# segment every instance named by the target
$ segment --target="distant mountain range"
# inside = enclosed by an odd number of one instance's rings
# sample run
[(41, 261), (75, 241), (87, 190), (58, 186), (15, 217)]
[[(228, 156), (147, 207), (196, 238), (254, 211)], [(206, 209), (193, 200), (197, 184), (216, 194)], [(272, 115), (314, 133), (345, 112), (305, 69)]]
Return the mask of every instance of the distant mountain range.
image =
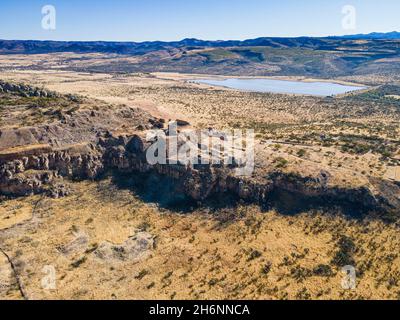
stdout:
[[(391, 32), (329, 37), (303, 37), (291, 38), (265, 37), (247, 40), (211, 41), (192, 39), (170, 42), (157, 41), (149, 42), (106, 42), (102, 41), (82, 42), (7, 40), (0, 40), (0, 54), (38, 54), (72, 52), (79, 54), (97, 53), (119, 55), (118, 59), (98, 59), (89, 56), (64, 59), (63, 69), (86, 72), (130, 73), (139, 72), (171, 72), (260, 76), (304, 76), (326, 78), (361, 75), (380, 75), (386, 77), (397, 77), (400, 73), (400, 32)], [(40, 63), (34, 67), (40, 69)], [(0, 70), (5, 66), (0, 65)]]
[(238, 47), (254, 47), (258, 46), (276, 48), (290, 48), (329, 49), (333, 49), (337, 45), (337, 41), (344, 40), (400, 40), (400, 33), (395, 31), (388, 33), (377, 33), (324, 37), (298, 37), (294, 38), (276, 37), (264, 37), (240, 41), (241, 40), (231, 40), (211, 41), (188, 38), (180, 41), (166, 42), (162, 41), (140, 42), (84, 41), (48, 41), (26, 40), (0, 40), (0, 54), (5, 54), (22, 53), (26, 54), (43, 53), (67, 52), (88, 53), (95, 52), (104, 53), (127, 54), (139, 55), (148, 53), (152, 51), (165, 50), (173, 48), (193, 48), (197, 47), (201, 48), (208, 47), (215, 48)]
[(375, 32), (367, 34), (362, 34), (348, 35), (336, 37), (332, 37), (330, 38), (343, 39), (373, 39), (380, 40), (378, 39), (385, 40), (395, 40), (400, 39), (400, 32), (394, 31), (393, 32), (383, 33), (379, 33)]

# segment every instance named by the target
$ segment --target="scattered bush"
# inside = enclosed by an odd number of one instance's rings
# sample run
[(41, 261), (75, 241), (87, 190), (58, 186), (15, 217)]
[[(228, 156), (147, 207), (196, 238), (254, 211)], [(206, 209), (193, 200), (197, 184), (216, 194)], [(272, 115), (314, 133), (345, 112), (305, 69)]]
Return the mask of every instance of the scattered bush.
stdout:
[(353, 257), (354, 254), (356, 249), (355, 245), (352, 239), (346, 236), (341, 236), (338, 242), (338, 250), (335, 254), (332, 260), (332, 262), (335, 266), (339, 267), (343, 267), (347, 265), (355, 265), (355, 261)]

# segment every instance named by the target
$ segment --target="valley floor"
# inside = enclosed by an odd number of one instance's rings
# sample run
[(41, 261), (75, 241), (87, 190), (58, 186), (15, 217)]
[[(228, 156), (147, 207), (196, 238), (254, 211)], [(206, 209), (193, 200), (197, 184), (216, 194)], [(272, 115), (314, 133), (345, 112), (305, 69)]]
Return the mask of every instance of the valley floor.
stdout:
[[(25, 297), (31, 299), (400, 299), (400, 259), (397, 248), (400, 244), (398, 226), (390, 226), (378, 220), (368, 219), (360, 221), (320, 212), (308, 212), (289, 217), (273, 212), (261, 212), (258, 207), (238, 205), (238, 207), (214, 210), (198, 208), (189, 213), (180, 214), (145, 202), (129, 190), (119, 189), (108, 179), (98, 182), (73, 183), (73, 195), (56, 200), (38, 196), (1, 202), (0, 208), (0, 238), (3, 250), (12, 258)], [(351, 261), (357, 265), (357, 289), (344, 291), (342, 284), (345, 275), (341, 270), (341, 264)], [(14, 273), (10, 271), (9, 284), (0, 291), (3, 298), (23, 298), (15, 283)], [(43, 289), (43, 279), (47, 280), (49, 266), (55, 270), (55, 289)], [(134, 244), (134, 250), (128, 245), (129, 239), (144, 235), (150, 240)], [(10, 268), (9, 263), (2, 257), (1, 270)]]

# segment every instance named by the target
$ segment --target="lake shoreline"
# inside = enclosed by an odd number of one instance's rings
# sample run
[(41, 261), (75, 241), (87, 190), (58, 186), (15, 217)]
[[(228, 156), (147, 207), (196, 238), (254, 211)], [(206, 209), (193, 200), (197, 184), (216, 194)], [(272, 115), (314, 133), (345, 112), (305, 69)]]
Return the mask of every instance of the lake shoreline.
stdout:
[(188, 80), (189, 83), (193, 83), (205, 85), (213, 87), (221, 87), (236, 90), (249, 92), (270, 93), (280, 94), (299, 95), (321, 96), (321, 97), (345, 95), (354, 92), (369, 89), (365, 86), (345, 85), (327, 81), (311, 81), (309, 78), (308, 81), (288, 80), (284, 79), (258, 78), (241, 78), (237, 77), (233, 78), (210, 78), (206, 79), (204, 77), (200, 79), (192, 79)]
[(174, 72), (153, 72), (155, 73), (150, 73), (158, 78), (164, 78), (170, 80), (182, 80), (187, 81), (194, 80), (205, 79), (205, 78), (214, 80), (223, 79), (233, 79), (231, 78), (240, 79), (266, 79), (287, 81), (310, 82), (325, 82), (334, 83), (347, 86), (357, 86), (361, 87), (370, 88), (371, 86), (362, 83), (346, 81), (337, 79), (316, 78), (301, 76), (250, 76), (228, 75), (199, 74), (176, 73)]

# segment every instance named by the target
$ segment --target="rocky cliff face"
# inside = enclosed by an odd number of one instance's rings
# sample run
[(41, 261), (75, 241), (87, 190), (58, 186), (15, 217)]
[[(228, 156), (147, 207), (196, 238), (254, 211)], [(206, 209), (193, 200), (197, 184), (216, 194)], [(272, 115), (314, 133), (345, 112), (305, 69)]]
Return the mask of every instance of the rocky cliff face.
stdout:
[[(231, 167), (221, 165), (197, 166), (175, 165), (149, 165), (146, 159), (146, 152), (149, 145), (143, 137), (136, 134), (129, 136), (109, 137), (99, 139), (98, 144), (92, 143), (61, 148), (54, 148), (42, 146), (11, 154), (0, 154), (0, 193), (15, 196), (21, 196), (38, 193), (46, 193), (55, 197), (65, 195), (68, 191), (62, 182), (62, 178), (77, 179), (96, 179), (108, 171), (121, 172), (128, 175), (134, 175), (139, 173), (152, 174), (168, 177), (174, 180), (176, 191), (186, 195), (197, 201), (203, 201), (212, 196), (224, 193), (229, 193), (244, 201), (264, 205), (273, 200), (279, 201), (285, 205), (292, 201), (299, 205), (304, 205), (304, 202), (311, 201), (315, 204), (334, 205), (348, 205), (359, 211), (372, 211), (392, 212), (400, 208), (399, 196), (400, 192), (399, 187), (393, 184), (385, 187), (382, 182), (375, 181), (375, 186), (381, 186), (381, 192), (377, 194), (367, 187), (350, 189), (328, 186), (329, 174), (322, 171), (319, 176), (311, 177), (304, 177), (276, 172), (257, 179), (236, 177)], [(384, 190), (390, 190), (390, 194)]]
[(91, 145), (59, 149), (46, 148), (39, 146), (26, 152), (22, 151), (18, 154), (14, 154), (14, 159), (9, 161), (10, 155), (0, 155), (0, 193), (15, 196), (21, 196), (38, 193), (49, 192), (53, 195), (63, 195), (62, 191), (54, 193), (54, 188), (63, 177), (74, 179), (92, 179), (98, 176), (103, 170), (102, 155)]
[(17, 94), (24, 97), (56, 97), (60, 95), (55, 92), (23, 84), (17, 84), (6, 82), (0, 80), (0, 92), (11, 93)]
[[(236, 161), (229, 165), (150, 165), (146, 159), (146, 153), (151, 144), (144, 137), (147, 130), (164, 128), (163, 121), (155, 118), (142, 110), (126, 106), (98, 106), (93, 102), (88, 106), (71, 110), (58, 109), (59, 115), (56, 120), (31, 127), (27, 126), (7, 125), (0, 128), (0, 194), (12, 196), (21, 196), (42, 193), (55, 197), (66, 195), (69, 191), (62, 179), (97, 179), (107, 172), (117, 172), (127, 175), (147, 174), (159, 177), (167, 177), (173, 180), (174, 193), (186, 195), (196, 201), (202, 201), (217, 195), (228, 194), (245, 201), (265, 206), (271, 204), (288, 208), (300, 208), (309, 203), (313, 206), (350, 206), (356, 211), (365, 211), (374, 210), (396, 212), (400, 209), (400, 187), (394, 183), (377, 179), (366, 180), (357, 187), (344, 187), (333, 182), (332, 172), (327, 172), (320, 168), (306, 174), (292, 174), (282, 172), (273, 168), (264, 168), (254, 173), (253, 177), (239, 177), (235, 175)], [(7, 98), (14, 96), (33, 97), (51, 100), (59, 94), (22, 84), (14, 84), (0, 81), (0, 93)], [(69, 96), (67, 108), (75, 98)], [(188, 123), (179, 123), (182, 127)], [(157, 191), (157, 185), (152, 188)]]

